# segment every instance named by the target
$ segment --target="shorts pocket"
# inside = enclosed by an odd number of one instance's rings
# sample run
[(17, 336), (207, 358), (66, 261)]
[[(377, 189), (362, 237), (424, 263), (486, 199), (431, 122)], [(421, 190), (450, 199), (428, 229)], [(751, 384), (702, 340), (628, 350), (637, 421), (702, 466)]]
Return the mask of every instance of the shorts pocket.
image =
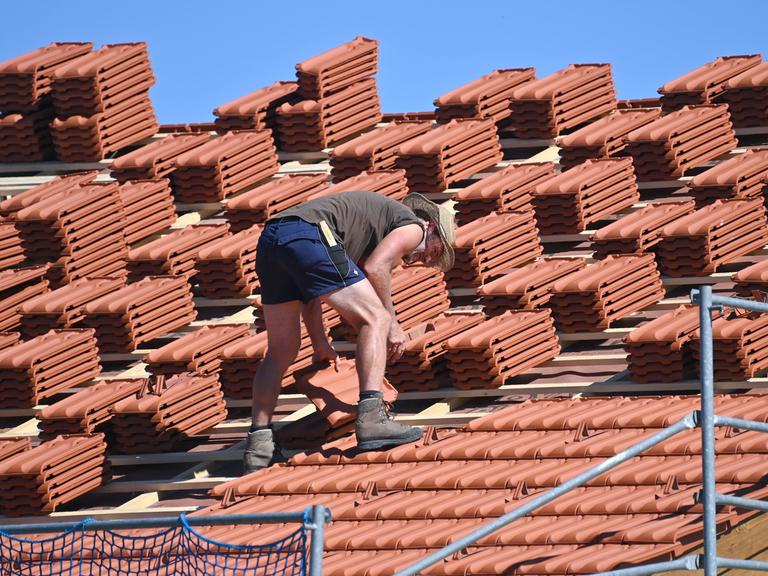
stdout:
[(348, 256), (344, 248), (339, 244), (329, 247), (326, 246), (330, 258), (340, 275), (342, 280), (346, 279), (350, 271), (350, 264)]

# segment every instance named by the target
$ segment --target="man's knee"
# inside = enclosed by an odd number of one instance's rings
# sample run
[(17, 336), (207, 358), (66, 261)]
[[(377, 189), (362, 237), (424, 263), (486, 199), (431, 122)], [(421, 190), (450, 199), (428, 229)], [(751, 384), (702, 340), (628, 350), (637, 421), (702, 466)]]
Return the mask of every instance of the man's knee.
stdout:
[(297, 358), (299, 350), (299, 342), (294, 346), (284, 347), (268, 347), (263, 362), (274, 369), (284, 373)]

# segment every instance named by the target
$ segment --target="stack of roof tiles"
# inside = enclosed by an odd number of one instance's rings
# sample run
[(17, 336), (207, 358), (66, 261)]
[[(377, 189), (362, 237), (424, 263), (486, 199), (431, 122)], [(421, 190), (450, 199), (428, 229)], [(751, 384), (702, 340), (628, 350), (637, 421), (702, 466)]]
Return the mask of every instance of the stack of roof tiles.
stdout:
[(623, 255), (609, 256), (561, 279), (554, 283), (549, 302), (558, 329), (567, 333), (600, 331), (610, 327), (614, 321), (646, 307), (661, 300), (665, 294), (660, 275), (652, 254), (644, 255)]
[(726, 90), (717, 100), (728, 105), (734, 127), (740, 128), (754, 126), (765, 126), (768, 122), (768, 62), (764, 62), (728, 80)]
[(574, 258), (554, 258), (548, 257), (519, 268), (512, 269), (504, 275), (481, 286), (478, 290), (485, 314), (489, 316), (497, 316), (511, 309), (535, 309), (545, 307), (549, 301), (552, 287), (556, 281), (583, 268), (584, 264), (583, 260)]
[(374, 77), (377, 70), (378, 41), (358, 36), (353, 40), (296, 65), (300, 97), (305, 99), (293, 104), (282, 104), (277, 110), (277, 132), (282, 148), (287, 151), (306, 151), (323, 149), (334, 143), (372, 127), (381, 119), (379, 98)]
[(587, 125), (572, 133), (562, 137), (558, 140), (559, 154), (559, 163), (562, 169), (570, 168), (588, 159), (605, 158), (621, 155), (626, 146), (625, 136), (632, 131), (659, 118), (662, 112), (657, 107), (647, 109), (633, 109), (615, 110), (608, 115)]
[(452, 337), (444, 344), (445, 358), (454, 386), (461, 389), (498, 388), (505, 380), (550, 360), (559, 354), (560, 348), (552, 318), (548, 309), (531, 311), (509, 311), (487, 320)]
[(194, 319), (196, 315), (190, 286), (184, 277), (155, 276), (146, 278), (87, 303), (84, 310), (86, 315), (81, 324), (95, 329), (100, 353), (120, 353), (135, 350), (140, 343), (145, 342), (184, 326)]
[(13, 268), (0, 271), (0, 331), (8, 330), (19, 326), (21, 322), (20, 307), (25, 301), (49, 291), (49, 283), (46, 277), (50, 265), (43, 265), (20, 268)]
[(20, 342), (20, 332), (11, 332), (7, 331), (5, 332), (0, 332), (0, 350), (4, 350), (13, 346)]
[(0, 270), (13, 267), (24, 262), (25, 257), (20, 234), (13, 221), (2, 221), (2, 217), (0, 217)]
[(227, 223), (221, 224), (202, 224), (185, 227), (136, 248), (131, 249), (128, 255), (128, 271), (130, 280), (136, 281), (146, 276), (170, 275), (181, 276), (188, 279), (195, 274), (195, 258), (200, 250), (213, 241), (226, 237), (229, 227)]
[(734, 289), (739, 296), (750, 298), (754, 298), (757, 292), (760, 300), (765, 300), (765, 294), (759, 294), (768, 291), (768, 260), (762, 260), (737, 272), (732, 277), (734, 284)]
[(768, 150), (748, 150), (742, 154), (730, 158), (695, 176), (688, 182), (688, 186), (696, 200), (697, 206), (703, 206), (716, 200), (732, 198), (745, 199), (760, 197), (768, 190)]
[(93, 330), (72, 329), (68, 330), (55, 330), (0, 351), (0, 379), (2, 386), (0, 397), (3, 406), (7, 408), (27, 408), (35, 406), (41, 399), (50, 398), (62, 390), (87, 382), (101, 371)]
[(450, 303), (447, 287), (443, 273), (433, 268), (421, 266), (400, 267), (393, 271), (391, 285), (392, 301), (398, 321), (403, 330), (407, 330), (442, 313), (450, 308)]
[(163, 178), (168, 177), (175, 169), (175, 158), (191, 150), (208, 142), (210, 137), (206, 134), (171, 134), (141, 147), (117, 158), (110, 165), (110, 172), (112, 177), (122, 183), (132, 180), (139, 180)]
[(53, 512), (60, 506), (96, 488), (105, 482), (107, 476), (106, 447), (103, 434), (62, 436), (0, 461), (0, 484), (4, 487), (0, 492), (0, 513), (10, 516), (36, 515)]
[(0, 215), (7, 217), (11, 220), (15, 220), (16, 214), (23, 209), (41, 201), (53, 198), (59, 193), (68, 191), (91, 182), (97, 177), (98, 171), (85, 171), (55, 177), (49, 181), (33, 187), (0, 202)]
[(26, 437), (10, 438), (7, 437), (0, 440), (0, 462), (14, 455), (30, 449), (31, 445), (30, 438)]
[(273, 137), (276, 136), (276, 112), (278, 107), (286, 103), (295, 103), (300, 99), (298, 82), (289, 81), (277, 81), (269, 86), (265, 87), (214, 108), (213, 113), (216, 117), (214, 124), (218, 133), (223, 134), (228, 131), (237, 130), (270, 129), (273, 133)]
[(684, 107), (632, 131), (626, 136), (627, 140), (626, 153), (632, 157), (636, 174), (639, 180), (663, 180), (676, 179), (692, 169), (725, 154), (736, 147), (737, 142), (726, 105), (698, 105)]
[(406, 170), (409, 189), (414, 192), (425, 193), (443, 192), (449, 185), (494, 165), (501, 160), (503, 156), (496, 127), (493, 120), (455, 119), (424, 134), (411, 139), (397, 147), (397, 166)]
[[(712, 324), (714, 375), (716, 380), (743, 381), (765, 371), (768, 367), (768, 314), (748, 313), (731, 310), (713, 320)], [(696, 330), (692, 344), (693, 357), (698, 361), (700, 350), (700, 331)]]
[(538, 226), (542, 234), (558, 234), (577, 233), (585, 230), (587, 226), (629, 207), (640, 199), (637, 183), (631, 158), (607, 158), (587, 161), (540, 183), (535, 188), (533, 200)]
[(510, 101), (515, 88), (535, 79), (535, 68), (509, 69), (495, 70), (491, 73), (453, 90), (435, 99), (436, 113), (438, 121), (445, 122), (455, 118), (492, 118), (497, 124), (511, 116)]
[(511, 107), (512, 113), (505, 127), (514, 131), (515, 136), (521, 138), (553, 138), (568, 130), (587, 123), (616, 109), (616, 101), (610, 64), (572, 64), (565, 68), (543, 78), (526, 83), (513, 91), (511, 99)]
[(205, 326), (165, 345), (151, 352), (144, 358), (149, 372), (156, 376), (160, 375), (168, 377), (185, 372), (193, 372), (205, 375), (217, 374), (220, 370), (222, 350), (228, 345), (250, 336), (249, 325), (245, 324), (225, 325)]
[(699, 326), (699, 307), (694, 305), (684, 305), (632, 330), (624, 339), (627, 352), (628, 368), (633, 381), (642, 383), (655, 382), (676, 382), (696, 376), (696, 369), (690, 348), (695, 333)]
[(109, 436), (108, 423), (112, 417), (111, 409), (114, 404), (137, 393), (147, 385), (145, 378), (101, 381), (66, 397), (40, 410), (37, 415), (40, 440), (47, 441), (63, 434), (89, 434), (101, 432)]
[(211, 140), (177, 156), (174, 161), (175, 170), (171, 174), (172, 187), (176, 201), (189, 203), (210, 202), (218, 202), (224, 198), (245, 190), (275, 174), (279, 167), (276, 150), (270, 130), (232, 131), (218, 138)]
[(168, 228), (175, 222), (177, 217), (169, 179), (163, 178), (161, 179), (128, 181), (120, 186), (120, 198), (126, 221), (124, 231), (126, 244), (130, 245), (151, 236)]
[(342, 192), (364, 190), (378, 193), (400, 201), (410, 192), (405, 170), (399, 169), (377, 171), (364, 172), (322, 189), (312, 194), (308, 199), (313, 199)]
[(26, 339), (41, 335), (53, 329), (65, 329), (74, 327), (84, 318), (84, 307), (87, 303), (124, 287), (124, 281), (119, 278), (104, 278), (92, 277), (74, 281), (55, 290), (25, 300), (18, 309), (21, 316), (21, 331)]
[(486, 318), (481, 314), (468, 314), (438, 317), (425, 324), (416, 327), (408, 332), (410, 339), (406, 344), (402, 357), (387, 367), (386, 375), (390, 383), (400, 392), (428, 390), (451, 386), (451, 382), (445, 356), (445, 344), (448, 339), (480, 323)]
[(280, 212), (305, 201), (314, 194), (327, 186), (327, 178), (325, 174), (313, 174), (311, 175), (288, 175), (268, 182), (228, 200), (226, 204), (226, 217), (233, 231), (240, 232), (256, 224), (261, 224), (276, 214)]
[(216, 375), (204, 375), (185, 373), (168, 378), (158, 377), (152, 379), (154, 385), (132, 397), (119, 401), (111, 407), (112, 417), (110, 424), (114, 439), (111, 449), (119, 453), (162, 452), (172, 450), (188, 439), (224, 421), (227, 416), (226, 404)]
[(454, 196), (457, 224), (461, 226), (488, 215), (492, 212), (503, 212), (527, 210), (533, 208), (532, 195), (536, 185), (555, 174), (555, 164), (548, 162), (512, 165), (480, 179), (476, 182), (458, 190)]
[(446, 272), (446, 280), (452, 288), (469, 287), (477, 287), (517, 266), (531, 261), (544, 252), (540, 241), (533, 210), (526, 211), (493, 213), (457, 228), (455, 244), (455, 263), (452, 269)]
[(673, 277), (709, 275), (722, 265), (762, 247), (768, 243), (768, 231), (762, 199), (758, 198), (751, 200), (719, 200), (678, 219), (664, 227), (662, 231), (663, 240), (656, 248), (659, 264), (665, 274)]
[(337, 146), (331, 151), (329, 158), (333, 180), (337, 182), (356, 175), (364, 171), (374, 171), (393, 169), (396, 163), (396, 153), (398, 146), (406, 141), (429, 131), (432, 123), (423, 121), (398, 121), (376, 128), (349, 141)]
[(668, 224), (692, 212), (696, 208), (693, 200), (673, 202), (652, 203), (639, 210), (623, 216), (614, 222), (602, 227), (590, 236), (595, 258), (604, 258), (611, 254), (640, 254), (650, 252), (662, 239), (662, 229)]
[(22, 238), (25, 254), (31, 261), (52, 263), (49, 273), (49, 280), (56, 286), (93, 275), (108, 276), (123, 273), (128, 251), (125, 241), (124, 230), (126, 221), (122, 208), (118, 183), (104, 184), (91, 184), (72, 188), (48, 197), (19, 210), (14, 216)]
[(668, 113), (687, 105), (712, 104), (727, 88), (728, 80), (758, 65), (761, 61), (761, 54), (754, 55), (717, 57), (717, 59), (664, 84), (658, 91), (662, 95), (661, 100), (663, 112)]
[(101, 160), (111, 153), (155, 134), (158, 126), (149, 97), (149, 89), (155, 82), (148, 56), (146, 42), (105, 45), (98, 50), (57, 67), (53, 74), (51, 93), (56, 116), (50, 126), (57, 157), (61, 160), (71, 162)]
[(48, 160), (54, 158), (54, 150), (49, 125), (54, 116), (54, 112), (50, 96), (52, 77), (57, 68), (78, 57), (88, 53), (92, 47), (92, 43), (53, 43), (25, 54), (0, 63), (0, 162), (30, 162)]
[(210, 241), (198, 251), (195, 257), (195, 271), (196, 293), (201, 296), (214, 299), (246, 297), (254, 293), (259, 287), (259, 281), (256, 272), (256, 248), (262, 227), (255, 225), (233, 235), (228, 235), (217, 240)]

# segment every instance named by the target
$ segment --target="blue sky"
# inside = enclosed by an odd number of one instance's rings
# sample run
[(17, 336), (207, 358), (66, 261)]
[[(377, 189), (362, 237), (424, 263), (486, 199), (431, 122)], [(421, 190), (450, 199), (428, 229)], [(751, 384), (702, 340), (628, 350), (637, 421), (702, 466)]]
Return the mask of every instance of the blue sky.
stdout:
[(421, 1), (417, 0), (293, 2), (137, 0), (114, 2), (39, 0), (33, 3), (3, 2), (0, 61), (55, 41), (91, 41), (98, 44), (147, 40), (157, 83), (150, 92), (161, 123), (205, 122), (213, 120), (212, 110), (218, 105), (279, 80), (294, 80), (296, 63), (360, 35), (380, 40), (378, 83), (384, 112), (432, 110), (434, 97), (498, 68), (535, 67), (539, 78), (571, 63), (610, 62), (619, 98), (653, 97), (661, 84), (721, 55), (762, 53), (768, 59), (768, 41), (764, 26), (768, 16), (768, 2), (668, 0), (610, 1)]

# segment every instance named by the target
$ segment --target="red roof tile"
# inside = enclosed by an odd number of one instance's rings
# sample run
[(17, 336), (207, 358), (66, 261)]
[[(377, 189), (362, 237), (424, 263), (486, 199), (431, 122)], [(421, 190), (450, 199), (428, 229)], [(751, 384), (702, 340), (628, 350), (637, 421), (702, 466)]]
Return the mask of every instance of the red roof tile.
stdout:
[(768, 180), (768, 150), (747, 150), (745, 153), (732, 157), (693, 177), (688, 184), (696, 200), (698, 207), (710, 203), (717, 199), (737, 198), (742, 199), (751, 199), (761, 195)]
[(364, 172), (336, 183), (312, 194), (308, 199), (313, 199), (341, 192), (362, 190), (373, 191), (397, 200), (402, 200), (409, 192), (408, 183), (405, 170), (399, 169)]
[(768, 122), (768, 103), (766, 99), (768, 92), (768, 62), (761, 63), (728, 80), (726, 91), (717, 98), (718, 102), (728, 104), (732, 120), (735, 127), (739, 128), (751, 126), (762, 126)]
[(203, 134), (177, 135), (173, 134), (140, 147), (135, 150), (117, 158), (110, 165), (111, 175), (120, 182), (124, 184), (127, 180), (160, 178), (168, 176), (175, 168), (174, 160), (179, 156), (209, 141), (209, 135)]
[(232, 298), (248, 296), (254, 293), (260, 285), (256, 272), (256, 246), (262, 229), (258, 224), (232, 235), (228, 235), (217, 240), (207, 242), (195, 255), (196, 287), (197, 293), (207, 298)]
[(97, 171), (88, 171), (64, 175), (56, 177), (50, 181), (33, 187), (19, 194), (0, 202), (0, 214), (4, 216), (14, 216), (19, 211), (43, 200), (47, 201), (54, 198), (59, 193), (71, 190), (88, 183), (94, 180), (98, 173)]
[(126, 220), (124, 231), (126, 244), (130, 245), (169, 228), (178, 219), (169, 180), (164, 178), (149, 180), (135, 180), (127, 181), (120, 186), (119, 194)]
[(377, 71), (378, 41), (366, 37), (358, 36), (353, 40), (297, 64), (296, 71), (300, 93), (304, 98), (313, 99), (321, 98), (327, 95), (335, 93), (362, 79), (373, 75)]
[(278, 81), (268, 86), (219, 106), (212, 111), (216, 117), (215, 124), (217, 132), (221, 134), (233, 130), (270, 129), (274, 130), (275, 124), (276, 108), (285, 103), (296, 103), (300, 98), (298, 93), (299, 85), (295, 82)]
[(21, 316), (18, 309), (26, 300), (47, 292), (49, 288), (49, 281), (45, 278), (51, 266), (45, 265), (9, 269), (0, 271), (0, 331), (5, 331), (19, 326), (21, 322)]

